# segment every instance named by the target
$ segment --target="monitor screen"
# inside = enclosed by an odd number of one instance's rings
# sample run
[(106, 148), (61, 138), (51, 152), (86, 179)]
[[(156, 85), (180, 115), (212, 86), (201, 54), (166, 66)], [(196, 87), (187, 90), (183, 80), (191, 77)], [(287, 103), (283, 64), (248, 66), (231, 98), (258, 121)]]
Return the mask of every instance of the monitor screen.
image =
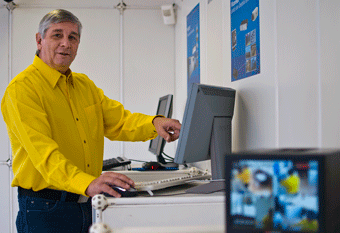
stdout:
[[(156, 115), (162, 115), (168, 118), (171, 118), (172, 114), (172, 108), (173, 96), (174, 95), (170, 94), (159, 98), (158, 105)], [(163, 164), (167, 163), (162, 155), (166, 141), (162, 138), (163, 137), (158, 136), (156, 138), (150, 141), (149, 147), (149, 151), (156, 155), (157, 157), (157, 162), (159, 162)]]
[(231, 199), (230, 206), (231, 224), (235, 229), (239, 229), (284, 230), (292, 232), (299, 232), (302, 230), (308, 230), (308, 232), (317, 232), (319, 224), (318, 218), (319, 214), (318, 178), (319, 168), (319, 161), (308, 160), (295, 162), (291, 160), (249, 160), (235, 161), (232, 164)]
[[(325, 224), (327, 213), (330, 216), (335, 215), (326, 212), (335, 206), (339, 206), (339, 204), (334, 202), (331, 189), (334, 189), (335, 193), (338, 188), (332, 184), (327, 185), (328, 181), (334, 178), (325, 175), (334, 162), (329, 162), (328, 158), (338, 158), (339, 153), (335, 157), (334, 154), (321, 154), (306, 151), (302, 154), (295, 150), (291, 153), (248, 153), (244, 154), (240, 153), (236, 154), (228, 155), (226, 159), (226, 170), (228, 171), (226, 177), (226, 209), (227, 233), (244, 233), (267, 232), (283, 233), (318, 232), (334, 232), (325, 230), (325, 226), (328, 225), (329, 229), (334, 229), (332, 224), (336, 225), (334, 219), (331, 220), (331, 224)], [(332, 200), (332, 207), (326, 206), (327, 199)]]
[[(182, 125), (175, 157), (175, 163), (182, 164), (208, 160), (211, 159), (211, 171), (213, 180), (217, 180), (224, 179), (225, 175), (224, 168), (224, 163), (225, 155), (231, 153), (231, 123), (234, 111), (235, 95), (236, 91), (230, 88), (204, 85), (202, 84), (193, 83), (188, 94)], [(224, 187), (224, 181), (220, 184)], [(206, 187), (202, 187), (204, 190)]]

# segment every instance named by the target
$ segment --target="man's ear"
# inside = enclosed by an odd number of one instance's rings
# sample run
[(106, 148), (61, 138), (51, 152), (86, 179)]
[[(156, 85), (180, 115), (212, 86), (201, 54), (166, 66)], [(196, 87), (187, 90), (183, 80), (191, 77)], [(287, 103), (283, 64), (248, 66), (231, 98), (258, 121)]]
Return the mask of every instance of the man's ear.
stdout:
[(40, 33), (36, 33), (36, 41), (38, 50), (42, 49), (41, 48), (41, 44), (42, 38)]

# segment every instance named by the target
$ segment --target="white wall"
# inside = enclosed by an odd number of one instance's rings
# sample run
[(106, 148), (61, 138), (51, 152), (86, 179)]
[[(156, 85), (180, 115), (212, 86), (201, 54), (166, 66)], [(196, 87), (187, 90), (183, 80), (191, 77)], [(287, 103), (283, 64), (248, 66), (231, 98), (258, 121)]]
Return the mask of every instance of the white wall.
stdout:
[(340, 123), (339, 125), (340, 113), (339, 94), (340, 80), (339, 76), (340, 72), (340, 68), (339, 64), (340, 60), (340, 45), (339, 41), (340, 35), (340, 18), (339, 14), (340, 10), (340, 2), (336, 0), (322, 0), (319, 4), (319, 8), (320, 18), (319, 22), (320, 28), (319, 32), (320, 54), (319, 60), (320, 64), (320, 69), (319, 71), (321, 79), (319, 88), (321, 93), (321, 118), (320, 122), (321, 132), (321, 145), (325, 147), (339, 147), (340, 141)]
[(197, 3), (200, 3), (201, 43), (201, 83), (231, 87), (236, 89), (237, 93), (233, 126), (233, 151), (237, 151), (260, 148), (295, 147), (339, 147), (339, 117), (340, 113), (339, 104), (339, 92), (340, 82), (337, 76), (340, 46), (338, 42), (339, 34), (338, 26), (340, 18), (338, 14), (340, 6), (340, 2), (336, 0), (283, 0), (275, 0), (271, 1), (261, 0), (259, 9), (261, 54), (261, 73), (235, 82), (231, 82), (230, 19), (230, 1), (215, 0), (209, 1), (178, 1), (179, 9), (179, 18), (176, 28), (176, 92), (177, 116), (182, 116), (185, 104), (186, 86), (186, 17)]
[(318, 37), (317, 28), (317, 22), (318, 18), (316, 1), (305, 0), (301, 1), (290, 1), (277, 1), (276, 5), (277, 29), (277, 64), (278, 86), (278, 106), (279, 114), (278, 118), (279, 132), (279, 146), (292, 146), (296, 147), (303, 146), (319, 146), (319, 139), (320, 133), (318, 128), (319, 118), (319, 94), (319, 79), (324, 79), (318, 75), (319, 66), (318, 62), (319, 54), (317, 41)]
[[(0, 93), (3, 94), (7, 85), (9, 77), (8, 76), (8, 28), (9, 14), (8, 9), (0, 8), (0, 55), (0, 83), (1, 81), (0, 89)], [(10, 181), (11, 173), (10, 168), (6, 165), (2, 165), (0, 168), (0, 198), (1, 196), (0, 205), (0, 213), (1, 217), (0, 220), (0, 225), (4, 232), (10, 232), (10, 228), (11, 216), (10, 211), (12, 207), (9, 202), (11, 193), (10, 192)], [(1, 114), (0, 119), (0, 142), (1, 148), (0, 159), (0, 163), (5, 161), (10, 158), (9, 147), (9, 140), (7, 134), (6, 127)]]
[[(126, 10), (124, 17), (124, 30), (126, 33), (124, 39), (125, 44), (124, 48), (125, 54), (125, 70), (126, 78), (124, 81), (124, 104), (127, 109), (131, 109), (135, 112), (141, 112), (152, 115), (156, 114), (158, 102), (158, 98), (167, 94), (174, 94), (175, 57), (174, 42), (175, 38), (173, 25), (164, 25), (160, 10)], [(133, 158), (141, 160), (155, 160), (155, 156), (148, 151), (149, 142), (126, 142), (124, 149), (128, 158)], [(165, 153), (174, 157), (175, 143), (165, 145)]]

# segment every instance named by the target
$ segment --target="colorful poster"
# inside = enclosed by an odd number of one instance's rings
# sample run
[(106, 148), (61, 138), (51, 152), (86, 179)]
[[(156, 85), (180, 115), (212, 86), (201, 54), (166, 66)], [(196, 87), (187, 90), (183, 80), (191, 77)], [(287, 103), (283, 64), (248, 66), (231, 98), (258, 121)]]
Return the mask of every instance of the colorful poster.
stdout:
[(260, 45), (259, 0), (230, 0), (231, 18), (231, 81), (234, 81), (249, 77), (260, 73)]
[(199, 22), (200, 24), (199, 17), (199, 4), (197, 4), (195, 8), (188, 14), (187, 19), (187, 73), (188, 80), (187, 78), (188, 88), (187, 86), (188, 92), (192, 83), (200, 83), (200, 31)]

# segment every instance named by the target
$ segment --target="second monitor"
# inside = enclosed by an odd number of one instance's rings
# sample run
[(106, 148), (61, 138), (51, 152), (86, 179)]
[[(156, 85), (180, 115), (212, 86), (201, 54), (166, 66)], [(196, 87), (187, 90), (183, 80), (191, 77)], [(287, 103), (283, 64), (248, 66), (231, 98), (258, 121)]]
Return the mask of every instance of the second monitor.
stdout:
[[(158, 136), (156, 138), (150, 141), (149, 147), (149, 151), (156, 155), (157, 159), (157, 162), (161, 164), (162, 166), (171, 167), (178, 167), (178, 165), (171, 162), (171, 163), (166, 162), (164, 156), (163, 158), (164, 150), (164, 149), (166, 142), (162, 137)], [(162, 97), (160, 97), (158, 104), (156, 115), (161, 115), (167, 118), (171, 118), (172, 117), (173, 105), (173, 97), (172, 93)]]

